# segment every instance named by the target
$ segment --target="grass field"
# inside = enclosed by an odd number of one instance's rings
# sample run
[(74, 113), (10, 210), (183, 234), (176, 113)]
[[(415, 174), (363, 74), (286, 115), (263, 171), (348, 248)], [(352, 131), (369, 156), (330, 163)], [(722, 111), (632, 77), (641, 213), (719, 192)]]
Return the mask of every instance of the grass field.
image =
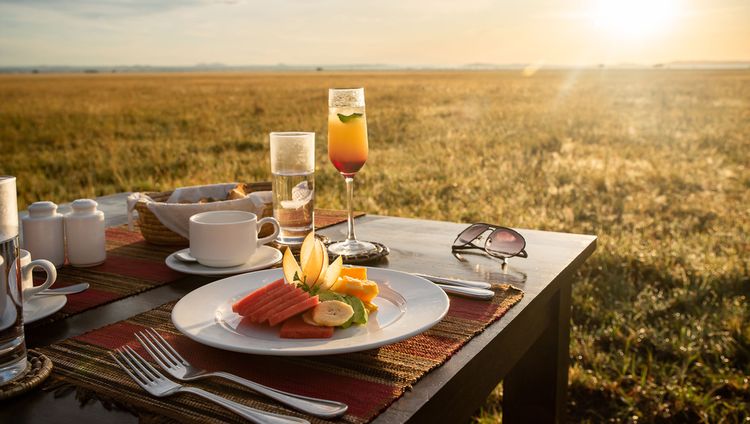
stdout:
[[(0, 174), (17, 175), (21, 207), (41, 198), (58, 202), (128, 190), (167, 189), (182, 185), (237, 180), (266, 180), (270, 177), (268, 131), (305, 130), (317, 132), (317, 206), (335, 208), (343, 207), (343, 183), (326, 158), (326, 89), (335, 86), (365, 86), (367, 91), (370, 159), (358, 178), (357, 207), (372, 213), (468, 222), (483, 221), (518, 227), (597, 234), (600, 247), (578, 274), (574, 297), (568, 413), (572, 422), (750, 422), (750, 153), (750, 72), (666, 71), (541, 72), (527, 78), (513, 72), (332, 74), (186, 74), (55, 76), (0, 76)], [(499, 387), (476, 417), (479, 422), (499, 421), (501, 392)]]

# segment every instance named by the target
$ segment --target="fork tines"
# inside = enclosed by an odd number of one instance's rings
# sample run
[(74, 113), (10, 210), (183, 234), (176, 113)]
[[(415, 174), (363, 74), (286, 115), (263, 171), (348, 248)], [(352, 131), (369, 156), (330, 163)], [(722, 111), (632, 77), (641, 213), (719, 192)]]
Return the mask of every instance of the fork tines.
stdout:
[(140, 385), (144, 387), (158, 380), (166, 379), (163, 375), (129, 346), (126, 345), (122, 347), (114, 350), (122, 360), (118, 359), (112, 352), (108, 353), (129, 376)]
[(187, 361), (157, 332), (153, 328), (148, 328), (143, 331), (134, 334), (144, 348), (160, 366), (166, 369), (182, 365), (187, 366)]

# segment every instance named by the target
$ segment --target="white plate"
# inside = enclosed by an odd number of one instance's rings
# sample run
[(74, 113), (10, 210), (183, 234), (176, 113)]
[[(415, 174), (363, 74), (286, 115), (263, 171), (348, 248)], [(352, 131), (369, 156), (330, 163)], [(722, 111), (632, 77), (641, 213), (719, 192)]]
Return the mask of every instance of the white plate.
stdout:
[(218, 268), (205, 266), (198, 263), (188, 263), (178, 260), (175, 255), (181, 252), (189, 252), (189, 248), (183, 249), (168, 256), (165, 262), (168, 267), (176, 271), (189, 274), (208, 276), (217, 276), (238, 274), (267, 268), (280, 262), (283, 256), (279, 250), (269, 246), (261, 246), (251, 258), (245, 264), (233, 267)]
[(225, 350), (264, 355), (295, 356), (323, 355), (353, 352), (375, 348), (400, 341), (423, 332), (441, 320), (448, 311), (449, 299), (441, 289), (429, 281), (406, 273), (381, 268), (368, 268), (368, 278), (377, 282), (381, 292), (373, 301), (380, 309), (370, 314), (368, 324), (364, 326), (353, 326), (347, 329), (336, 329), (333, 337), (329, 339), (286, 339), (278, 337), (279, 328), (242, 322), (242, 317), (230, 311), (232, 303), (261, 287), (283, 277), (281, 269), (267, 270), (226, 278), (199, 288), (183, 297), (173, 308), (172, 320), (177, 329), (188, 337), (200, 343)]
[(66, 305), (67, 301), (67, 295), (40, 295), (38, 296), (34, 296), (28, 301), (24, 302), (23, 311), (23, 316), (24, 324), (29, 324), (52, 315)]

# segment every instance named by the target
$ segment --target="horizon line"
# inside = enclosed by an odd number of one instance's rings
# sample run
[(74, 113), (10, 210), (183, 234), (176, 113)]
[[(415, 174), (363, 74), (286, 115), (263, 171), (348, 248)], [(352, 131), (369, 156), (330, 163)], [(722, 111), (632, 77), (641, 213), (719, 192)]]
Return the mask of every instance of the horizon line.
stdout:
[(575, 64), (556, 64), (513, 62), (500, 64), (487, 62), (479, 62), (454, 65), (434, 65), (430, 64), (412, 65), (385, 64), (379, 63), (327, 64), (288, 64), (284, 63), (270, 64), (231, 65), (218, 62), (203, 63), (201, 62), (189, 65), (151, 65), (147, 64), (115, 65), (0, 65), (0, 73), (25, 72), (78, 73), (121, 72), (166, 71), (235, 71), (250, 70), (283, 71), (388, 71), (411, 70), (530, 70), (534, 72), (542, 70), (587, 69), (733, 69), (750, 69), (750, 59), (746, 60), (676, 60), (667, 62), (647, 63), (630, 62)]
[(266, 63), (254, 64), (226, 64), (222, 62), (198, 62), (190, 64), (144, 64), (140, 63), (128, 64), (36, 64), (6, 65), (0, 64), (0, 68), (29, 68), (38, 67), (79, 68), (117, 68), (140, 67), (175, 68), (206, 67), (229, 68), (256, 67), (324, 67), (334, 68), (349, 67), (377, 67), (400, 68), (456, 68), (480, 66), (500, 67), (534, 66), (539, 68), (552, 67), (578, 67), (601, 66), (651, 66), (675, 64), (726, 64), (730, 65), (745, 64), (750, 64), (750, 58), (745, 59), (708, 60), (700, 59), (682, 59), (652, 62), (592, 62), (584, 64), (562, 63), (546, 63), (542, 61), (527, 62), (521, 61), (515, 61), (499, 63), (493, 62), (483, 62), (479, 61), (460, 64), (403, 64), (381, 63), (377, 62), (367, 63), (329, 64), (321, 63), (287, 63), (281, 62), (273, 64)]

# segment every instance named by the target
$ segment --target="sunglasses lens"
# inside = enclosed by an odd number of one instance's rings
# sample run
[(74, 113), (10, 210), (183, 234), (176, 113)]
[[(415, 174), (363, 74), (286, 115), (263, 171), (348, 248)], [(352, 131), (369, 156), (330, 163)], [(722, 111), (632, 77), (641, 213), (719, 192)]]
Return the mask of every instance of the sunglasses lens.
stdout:
[(487, 230), (488, 226), (483, 224), (473, 224), (461, 232), (454, 243), (454, 245), (461, 245), (469, 243), (478, 237), (482, 233)]
[(513, 256), (522, 251), (525, 246), (525, 240), (517, 233), (507, 229), (496, 229), (489, 237), (486, 243), (485, 247), (488, 252), (501, 255)]

